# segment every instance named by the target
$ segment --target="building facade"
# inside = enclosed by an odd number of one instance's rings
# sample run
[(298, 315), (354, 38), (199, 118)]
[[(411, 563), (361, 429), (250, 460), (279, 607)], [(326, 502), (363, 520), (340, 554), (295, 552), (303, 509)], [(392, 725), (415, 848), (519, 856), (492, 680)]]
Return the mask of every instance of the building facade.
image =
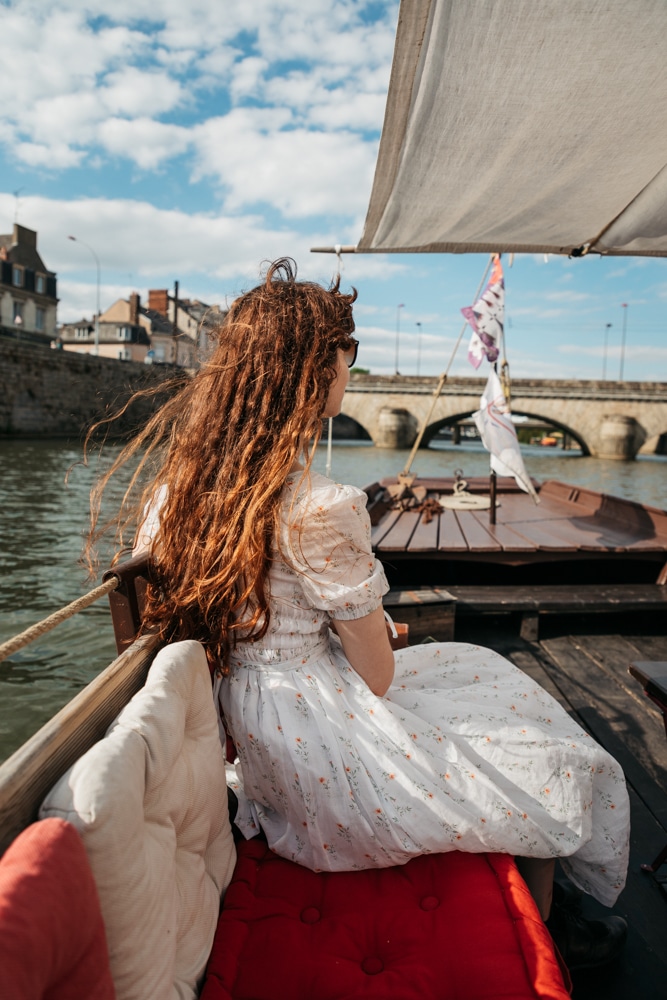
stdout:
[[(208, 346), (208, 326), (203, 320), (209, 316), (215, 321), (225, 316), (218, 306), (210, 307), (198, 301), (177, 300), (177, 290), (174, 298), (165, 290), (149, 290), (148, 306), (144, 306), (138, 293), (133, 292), (128, 299), (117, 299), (99, 318), (99, 356), (127, 360), (178, 365), (185, 368), (196, 368)], [(63, 349), (80, 353), (95, 353), (95, 321), (83, 320), (60, 326), (59, 337)]]
[(46, 345), (56, 337), (57, 284), (56, 275), (47, 269), (37, 249), (37, 233), (15, 223), (11, 234), (0, 235), (0, 332), (5, 336)]

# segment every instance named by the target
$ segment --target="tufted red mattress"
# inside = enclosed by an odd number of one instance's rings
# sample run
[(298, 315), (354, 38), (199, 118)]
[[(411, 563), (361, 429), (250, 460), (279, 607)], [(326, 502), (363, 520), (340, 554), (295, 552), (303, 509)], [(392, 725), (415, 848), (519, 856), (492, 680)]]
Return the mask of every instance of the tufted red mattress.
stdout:
[(500, 855), (450, 853), (418, 857), (401, 867), (344, 873), (315, 873), (274, 855), (262, 840), (239, 843), (239, 857), (217, 929), (201, 1000), (465, 1000), (567, 1000), (569, 995), (549, 935), (511, 857)]

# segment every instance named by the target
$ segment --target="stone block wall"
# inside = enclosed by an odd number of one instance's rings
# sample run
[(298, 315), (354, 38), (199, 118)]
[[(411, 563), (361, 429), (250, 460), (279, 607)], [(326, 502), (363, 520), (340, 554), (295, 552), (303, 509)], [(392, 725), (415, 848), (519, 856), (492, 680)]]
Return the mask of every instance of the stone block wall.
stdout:
[[(71, 353), (0, 338), (0, 435), (15, 437), (57, 437), (81, 440), (92, 423), (117, 409), (135, 390), (166, 383), (175, 377), (188, 377), (184, 371), (173, 366), (153, 366)], [(113, 426), (112, 436), (122, 435), (144, 422), (166, 394), (162, 393), (150, 399), (137, 401)]]

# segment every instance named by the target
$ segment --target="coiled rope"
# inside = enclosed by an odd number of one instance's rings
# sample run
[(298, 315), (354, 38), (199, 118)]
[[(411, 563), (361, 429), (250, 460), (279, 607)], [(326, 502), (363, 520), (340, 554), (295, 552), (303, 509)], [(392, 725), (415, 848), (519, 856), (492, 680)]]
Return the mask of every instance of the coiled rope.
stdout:
[(117, 589), (121, 582), (118, 576), (114, 575), (98, 587), (74, 601), (0, 645), (0, 662), (4, 660), (17, 651), (51, 630), (61, 623), (89, 606), (102, 597)]

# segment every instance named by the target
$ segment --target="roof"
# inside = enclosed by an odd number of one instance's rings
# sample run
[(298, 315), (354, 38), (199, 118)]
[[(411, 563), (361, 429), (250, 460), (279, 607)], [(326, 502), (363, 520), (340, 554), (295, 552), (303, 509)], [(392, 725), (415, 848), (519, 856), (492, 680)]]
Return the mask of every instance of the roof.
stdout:
[(661, 0), (514, 0), (510, 3), (490, 3), (486, 0), (401, 0), (395, 51), (375, 178), (363, 235), (356, 250), (363, 252), (598, 252), (623, 255), (667, 255), (667, 74), (665, 68), (667, 5)]
[(151, 334), (158, 334), (174, 336), (174, 327), (172, 322), (168, 317), (154, 309), (149, 309), (140, 305), (140, 313), (144, 315), (150, 320), (151, 326)]
[(37, 250), (37, 233), (15, 223), (13, 233), (0, 235), (0, 246), (6, 250), (6, 260), (12, 263), (17, 264), (52, 277), (55, 272), (50, 272), (45, 266)]

